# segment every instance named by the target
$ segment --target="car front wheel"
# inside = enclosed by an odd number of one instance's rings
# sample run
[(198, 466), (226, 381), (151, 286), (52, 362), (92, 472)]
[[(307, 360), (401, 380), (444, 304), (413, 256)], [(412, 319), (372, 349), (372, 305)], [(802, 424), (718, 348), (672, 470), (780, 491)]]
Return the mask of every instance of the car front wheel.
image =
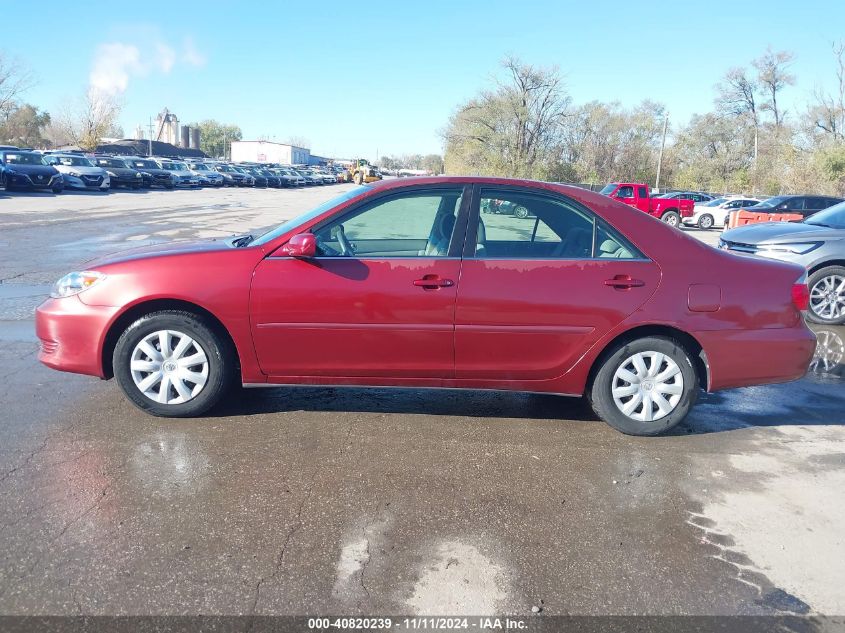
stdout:
[(653, 436), (669, 430), (684, 419), (695, 402), (699, 388), (699, 381), (691, 359), (685, 349), (675, 340), (662, 337), (648, 337), (629, 342), (617, 348), (605, 358), (598, 370), (587, 394), (595, 413), (613, 428), (630, 435)]
[(704, 214), (699, 218), (698, 223), (698, 227), (703, 230), (708, 230), (712, 228), (714, 224), (714, 217), (708, 214)]
[(831, 325), (838, 325), (845, 324), (845, 266), (829, 266), (815, 272), (808, 278), (808, 286), (810, 291), (808, 319), (816, 323)]
[(160, 311), (143, 316), (128, 327), (119, 338), (113, 354), (113, 365), (115, 377), (120, 387), (133, 404), (152, 415), (166, 417), (192, 417), (202, 415), (218, 403), (232, 382), (234, 375), (234, 354), (225, 340), (205, 319), (189, 312), (177, 311)]

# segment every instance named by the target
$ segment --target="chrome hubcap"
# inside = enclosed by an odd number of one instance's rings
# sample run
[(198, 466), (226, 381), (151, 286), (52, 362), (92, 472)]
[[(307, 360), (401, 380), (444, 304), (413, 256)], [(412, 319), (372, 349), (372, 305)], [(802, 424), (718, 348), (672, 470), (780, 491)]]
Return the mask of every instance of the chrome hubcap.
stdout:
[(180, 404), (191, 400), (201, 392), (207, 381), (209, 366), (207, 357), (200, 344), (184, 333), (173, 330), (160, 330), (147, 335), (134, 348), (131, 356), (130, 365), (131, 376), (137, 388), (149, 399), (162, 404)]
[(674, 215), (670, 215), (666, 218), (665, 222), (671, 226), (675, 226), (678, 224), (678, 220), (676, 216)]
[(810, 292), (810, 308), (814, 314), (823, 319), (836, 319), (845, 317), (845, 277), (838, 275), (830, 275), (820, 279), (815, 283)]
[(634, 354), (620, 364), (613, 377), (612, 386), (612, 396), (617, 407), (625, 416), (638, 421), (648, 422), (668, 416), (677, 406), (681, 399), (684, 389), (683, 375), (677, 363), (669, 357), (659, 352), (648, 351)]

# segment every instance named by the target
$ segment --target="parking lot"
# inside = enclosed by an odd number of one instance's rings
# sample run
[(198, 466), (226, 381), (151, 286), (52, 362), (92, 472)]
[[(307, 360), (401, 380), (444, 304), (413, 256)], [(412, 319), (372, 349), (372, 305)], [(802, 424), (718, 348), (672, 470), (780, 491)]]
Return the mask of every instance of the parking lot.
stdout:
[[(816, 328), (821, 344), (806, 377), (798, 382), (706, 394), (687, 421), (667, 437), (625, 437), (596, 419), (583, 401), (543, 395), (394, 389), (277, 388), (246, 391), (206, 418), (184, 420), (151, 418), (132, 407), (113, 383), (49, 370), (38, 363), (32, 312), (59, 276), (97, 255), (145, 243), (191, 237), (221, 237), (274, 225), (352, 186), (341, 185), (297, 190), (218, 190), (0, 195), (0, 400), (3, 404), (0, 452), (0, 611), (5, 614), (305, 614), (309, 613), (452, 614), (845, 614), (845, 505), (845, 327)], [(717, 231), (690, 231), (713, 246)], [(520, 222), (511, 216), (494, 216), (489, 222)]]

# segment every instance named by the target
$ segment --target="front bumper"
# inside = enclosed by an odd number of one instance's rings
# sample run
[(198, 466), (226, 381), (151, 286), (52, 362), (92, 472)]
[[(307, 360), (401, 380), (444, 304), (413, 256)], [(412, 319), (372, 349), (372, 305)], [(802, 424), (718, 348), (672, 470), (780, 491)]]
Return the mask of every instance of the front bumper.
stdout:
[(56, 175), (49, 178), (45, 176), (42, 181), (36, 177), (32, 178), (25, 174), (17, 173), (11, 174), (6, 172), (6, 187), (30, 189), (36, 190), (39, 189), (51, 189), (55, 187), (64, 187), (63, 179), (61, 174)]
[(36, 309), (36, 334), (42, 344), (37, 359), (48, 367), (62, 371), (85, 374), (104, 378), (105, 374), (102, 359), (102, 348), (106, 332), (120, 309), (116, 307), (89, 306), (81, 302), (77, 295), (58, 299), (49, 298)]
[(110, 186), (110, 178), (107, 176), (84, 176), (79, 177), (63, 174), (64, 186), (76, 190), (107, 190)]

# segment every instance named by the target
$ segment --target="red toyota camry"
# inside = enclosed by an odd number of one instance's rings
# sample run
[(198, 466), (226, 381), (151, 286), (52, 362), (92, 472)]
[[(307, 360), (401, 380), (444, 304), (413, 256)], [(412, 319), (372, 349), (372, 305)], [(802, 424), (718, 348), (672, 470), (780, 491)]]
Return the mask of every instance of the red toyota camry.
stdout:
[[(816, 340), (801, 318), (809, 298), (802, 269), (785, 263), (746, 258), (711, 248), (637, 210), (586, 190), (553, 184), (503, 179), (441, 177), (392, 180), (361, 186), (262, 235), (156, 245), (102, 258), (58, 281), (51, 297), (37, 309), (36, 329), (42, 344), (40, 361), (56, 369), (115, 379), (136, 406), (156, 416), (199, 416), (217, 404), (235, 381), (251, 387), (278, 384), (390, 386), (514, 390), (588, 397), (597, 415), (615, 428), (628, 434), (653, 435), (673, 427), (686, 416), (700, 391), (795, 380), (805, 374)], [(508, 212), (481, 213), (494, 207)]]

